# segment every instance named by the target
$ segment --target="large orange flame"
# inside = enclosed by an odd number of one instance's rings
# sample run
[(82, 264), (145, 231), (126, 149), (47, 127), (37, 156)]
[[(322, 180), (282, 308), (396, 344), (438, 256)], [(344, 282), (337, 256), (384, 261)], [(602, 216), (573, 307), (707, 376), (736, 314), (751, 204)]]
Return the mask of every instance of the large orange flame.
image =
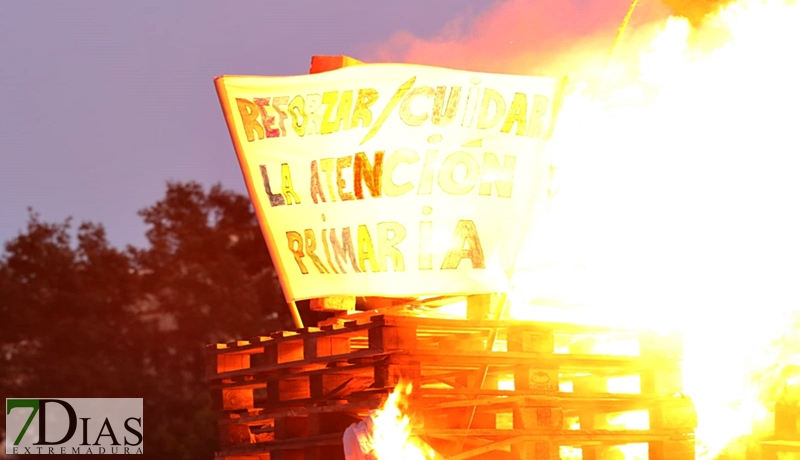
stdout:
[[(800, 136), (795, 134), (800, 116), (800, 66), (797, 59), (800, 36), (800, 4), (779, 0), (733, 2), (694, 28), (686, 19), (671, 17), (653, 32), (639, 32), (633, 53), (616, 55), (599, 91), (581, 91), (594, 86), (577, 81), (561, 118), (555, 153), (558, 186), (548, 219), (537, 230), (522, 261), (529, 264), (518, 273), (520, 289), (513, 310), (515, 317), (543, 318), (549, 315), (567, 320), (679, 330), (685, 338), (685, 390), (694, 399), (699, 415), (699, 458), (716, 459), (739, 436), (772, 432), (770, 406), (790, 392), (791, 378), (786, 378), (800, 350), (792, 328), (800, 302), (797, 280), (800, 274), (800, 220), (794, 214), (800, 194)], [(531, 297), (534, 305), (558, 304), (560, 308), (532, 307)]]
[[(536, 62), (536, 74), (569, 72), (572, 82), (552, 146), (556, 182), (548, 216), (535, 229), (521, 258), (512, 299), (511, 316), (522, 319), (555, 320), (679, 331), (685, 340), (684, 389), (698, 409), (698, 459), (744, 458), (744, 446), (736, 440), (745, 435), (755, 438), (773, 432), (771, 412), (777, 400), (799, 401), (800, 367), (800, 218), (796, 217), (800, 188), (800, 135), (796, 134), (800, 107), (800, 5), (794, 0), (744, 0), (728, 2), (701, 20), (674, 17), (644, 26), (634, 20), (607, 67), (596, 36), (568, 46), (560, 36), (558, 55), (544, 49), (549, 63)], [(478, 33), (461, 44), (440, 40), (427, 46), (434, 62), (442, 56), (457, 62), (460, 50), (478, 56), (498, 54), (476, 51)], [(496, 67), (477, 69), (530, 73), (528, 53), (516, 60), (504, 55), (516, 68)], [(426, 45), (415, 40), (407, 58), (426, 57)], [(514, 0), (495, 9), (528, 8), (529, 2)], [(495, 23), (506, 24), (494, 18), (475, 24), (480, 31)], [(640, 9), (659, 8), (655, 2), (640, 2)], [(515, 43), (505, 39), (504, 53)]]
[(411, 423), (407, 414), (402, 410), (412, 390), (412, 385), (407, 382), (400, 382), (381, 407), (371, 416), (373, 425), (372, 440), (373, 455), (376, 460), (431, 460), (435, 458), (435, 454), (433, 450), (418, 439), (411, 437)]

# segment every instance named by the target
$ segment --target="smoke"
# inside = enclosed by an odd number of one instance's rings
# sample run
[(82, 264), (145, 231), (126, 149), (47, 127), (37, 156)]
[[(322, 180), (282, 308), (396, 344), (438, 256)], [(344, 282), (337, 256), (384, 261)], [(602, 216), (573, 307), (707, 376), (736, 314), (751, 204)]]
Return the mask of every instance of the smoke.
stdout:
[[(577, 74), (598, 76), (603, 70), (619, 27), (632, 4), (631, 0), (500, 0), (474, 16), (463, 14), (443, 25), (439, 33), (432, 37), (423, 38), (406, 31), (399, 31), (384, 42), (366, 46), (358, 56), (368, 62), (402, 62), (477, 71), (531, 75), (573, 76)], [(639, 0), (615, 52), (615, 57), (624, 59), (626, 53), (640, 53), (639, 45), (652, 39), (655, 26), (671, 15), (688, 18), (694, 29), (700, 29), (704, 24), (704, 20), (735, 0)]]
[[(559, 118), (558, 143), (552, 148), (559, 190), (554, 203), (551, 234), (538, 240), (552, 248), (535, 248), (533, 261), (586, 262), (586, 286), (565, 270), (563, 287), (550, 279), (529, 285), (553, 286), (553, 296), (565, 292), (602, 299), (621, 308), (645, 302), (653, 307), (640, 310), (685, 318), (724, 305), (737, 305), (738, 311), (750, 311), (749, 305), (769, 305), (775, 310), (798, 305), (800, 294), (789, 280), (800, 275), (800, 244), (795, 236), (800, 226), (791, 213), (800, 188), (790, 177), (798, 172), (795, 159), (799, 144), (787, 115), (800, 100), (796, 83), (800, 69), (790, 57), (797, 42), (799, 10), (794, 2), (752, 0), (706, 22), (707, 15), (727, 5), (728, 0), (640, 0), (608, 68), (605, 63), (619, 26), (631, 4), (629, 0), (508, 0), (486, 9), (475, 20), (463, 17), (446, 24), (438, 35), (425, 39), (403, 32), (372, 48), (364, 60), (376, 62), (407, 62), (482, 71), (535, 75), (567, 75), (579, 86), (592, 89), (597, 78), (604, 80), (600, 91), (585, 91), (594, 97), (589, 111), (580, 98), (571, 97)], [(678, 19), (662, 20), (671, 14), (683, 15), (693, 27)]]
[(706, 17), (717, 12), (723, 7), (733, 2), (733, 0), (661, 0), (665, 5), (669, 7), (673, 15), (687, 18), (693, 26), (697, 27), (701, 25)]
[(403, 62), (488, 72), (545, 75), (571, 73), (584, 66), (589, 59), (602, 60), (613, 42), (616, 31), (630, 4), (628, 0), (591, 1), (541, 0), (510, 0), (494, 4), (475, 18), (459, 17), (444, 25), (439, 34), (431, 38), (423, 39), (405, 31), (398, 32), (386, 42), (365, 49), (365, 60), (372, 62)]
[[(558, 193), (530, 251), (529, 272), (519, 274), (524, 299), (542, 300), (539, 304), (520, 304), (538, 320), (552, 298), (577, 320), (653, 325), (682, 330), (687, 345), (684, 366), (687, 393), (693, 396), (702, 421), (697, 434), (708, 449), (708, 459), (734, 437), (749, 432), (766, 411), (762, 403), (777, 398), (781, 388), (757, 385), (778, 381), (789, 360), (794, 365), (800, 341), (795, 334), (782, 338), (766, 358), (764, 348), (800, 307), (800, 222), (795, 213), (800, 193), (796, 107), (800, 106), (800, 67), (792, 57), (800, 40), (800, 3), (781, 0), (721, 1), (699, 0), (641, 0), (609, 66), (604, 65), (619, 25), (631, 3), (627, 0), (586, 3), (563, 0), (510, 0), (488, 9), (476, 20), (456, 20), (430, 40), (402, 33), (373, 49), (372, 60), (419, 63), (482, 71), (540, 75), (603, 76), (602, 91), (593, 91), (593, 103), (584, 105), (581, 97), (568, 97), (556, 128), (556, 146)], [(656, 21), (671, 14), (687, 18)]]

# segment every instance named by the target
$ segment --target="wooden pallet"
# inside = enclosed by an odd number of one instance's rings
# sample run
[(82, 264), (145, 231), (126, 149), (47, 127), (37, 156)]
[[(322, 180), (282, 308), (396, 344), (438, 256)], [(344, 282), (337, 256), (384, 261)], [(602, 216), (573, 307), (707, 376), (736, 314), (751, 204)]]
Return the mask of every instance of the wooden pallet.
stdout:
[(760, 444), (760, 449), (761, 459), (766, 460), (777, 460), (780, 458), (786, 458), (787, 454), (792, 454), (796, 457), (800, 457), (800, 406), (797, 402), (791, 401), (781, 401), (775, 404), (774, 413), (774, 419), (775, 431), (774, 435), (764, 440)]
[[(403, 314), (379, 315), (364, 313), (348, 316), (350, 320), (210, 347), (208, 376), (219, 416), (223, 458), (246, 456), (301, 459), (320, 458), (322, 454), (342, 459), (341, 435), (346, 427), (380, 406), (400, 380), (414, 385), (407, 409), (421, 425), (413, 431), (446, 458), (496, 458), (547, 459), (558, 458), (559, 446), (581, 446), (584, 458), (596, 458), (608, 444), (649, 443), (651, 459), (694, 459), (693, 434), (697, 421), (691, 399), (681, 396), (680, 360), (681, 346), (676, 340), (641, 331), (589, 327), (554, 323), (425, 318)], [(620, 413), (644, 420), (637, 430), (626, 429), (611, 422)], [(598, 346), (611, 349), (629, 346), (625, 352), (596, 353)], [(621, 382), (629, 384), (623, 393), (613, 389)]]

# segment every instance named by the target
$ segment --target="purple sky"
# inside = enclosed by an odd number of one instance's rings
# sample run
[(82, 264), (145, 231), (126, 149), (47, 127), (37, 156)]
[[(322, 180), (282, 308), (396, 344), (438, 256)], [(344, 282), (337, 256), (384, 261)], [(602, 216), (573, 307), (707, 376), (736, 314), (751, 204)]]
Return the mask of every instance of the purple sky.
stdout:
[(456, 17), (470, 18), (492, 4), (492, 0), (405, 0), (401, 2), (367, 1), (259, 1), (157, 0), (132, 2), (75, 0), (67, 2), (11, 2), (4, 5), (0, 21), (0, 229), (0, 241), (7, 241), (24, 228), (29, 205), (47, 221), (60, 221), (67, 217), (104, 223), (112, 245), (145, 245), (144, 226), (135, 212), (163, 197), (166, 180), (196, 180), (207, 186), (217, 182), (242, 193), (246, 192), (213, 86), (213, 76), (224, 74), (290, 75), (307, 73), (311, 55), (344, 54), (360, 58), (370, 46), (385, 41), (402, 29), (422, 39), (440, 33), (444, 24)]

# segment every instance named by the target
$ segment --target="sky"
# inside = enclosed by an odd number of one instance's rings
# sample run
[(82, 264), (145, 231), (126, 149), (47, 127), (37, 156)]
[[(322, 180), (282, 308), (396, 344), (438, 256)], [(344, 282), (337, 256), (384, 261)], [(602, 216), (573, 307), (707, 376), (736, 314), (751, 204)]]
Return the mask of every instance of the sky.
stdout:
[[(502, 3), (489, 0), (407, 0), (403, 2), (343, 1), (239, 1), (235, 2), (168, 0), (125, 2), (98, 0), (76, 0), (68, 2), (12, 2), (4, 5), (0, 25), (0, 241), (8, 241), (25, 228), (29, 206), (46, 221), (59, 222), (71, 215), (76, 222), (87, 220), (104, 224), (111, 244), (145, 246), (144, 226), (136, 212), (162, 198), (167, 181), (197, 181), (207, 186), (220, 182), (226, 187), (245, 194), (245, 187), (214, 89), (213, 77), (224, 74), (293, 75), (308, 73), (310, 56), (345, 54), (375, 63), (381, 47), (398, 37), (426, 39), (440, 36), (447, 24), (469, 24), (479, 14)], [(402, 45), (394, 45), (395, 56)]]
[[(134, 2), (110, 2), (103, 0), (75, 0), (68, 2), (13, 2), (5, 5), (0, 20), (0, 240), (6, 242), (24, 230), (30, 207), (46, 222), (60, 222), (71, 216), (75, 224), (83, 221), (102, 222), (113, 246), (146, 246), (145, 227), (136, 212), (162, 198), (168, 181), (197, 181), (207, 187), (217, 183), (243, 194), (246, 190), (213, 85), (213, 77), (225, 74), (281, 76), (307, 74), (312, 55), (348, 55), (366, 62), (406, 62), (478, 71), (540, 75), (568, 74), (587, 67), (585, 61), (605, 56), (631, 2), (624, 0), (409, 0), (403, 2), (302, 0), (294, 1), (246, 0), (231, 3), (202, 0), (149, 0)], [(641, 2), (630, 26), (642, 25), (664, 12), (661, 2)]]

